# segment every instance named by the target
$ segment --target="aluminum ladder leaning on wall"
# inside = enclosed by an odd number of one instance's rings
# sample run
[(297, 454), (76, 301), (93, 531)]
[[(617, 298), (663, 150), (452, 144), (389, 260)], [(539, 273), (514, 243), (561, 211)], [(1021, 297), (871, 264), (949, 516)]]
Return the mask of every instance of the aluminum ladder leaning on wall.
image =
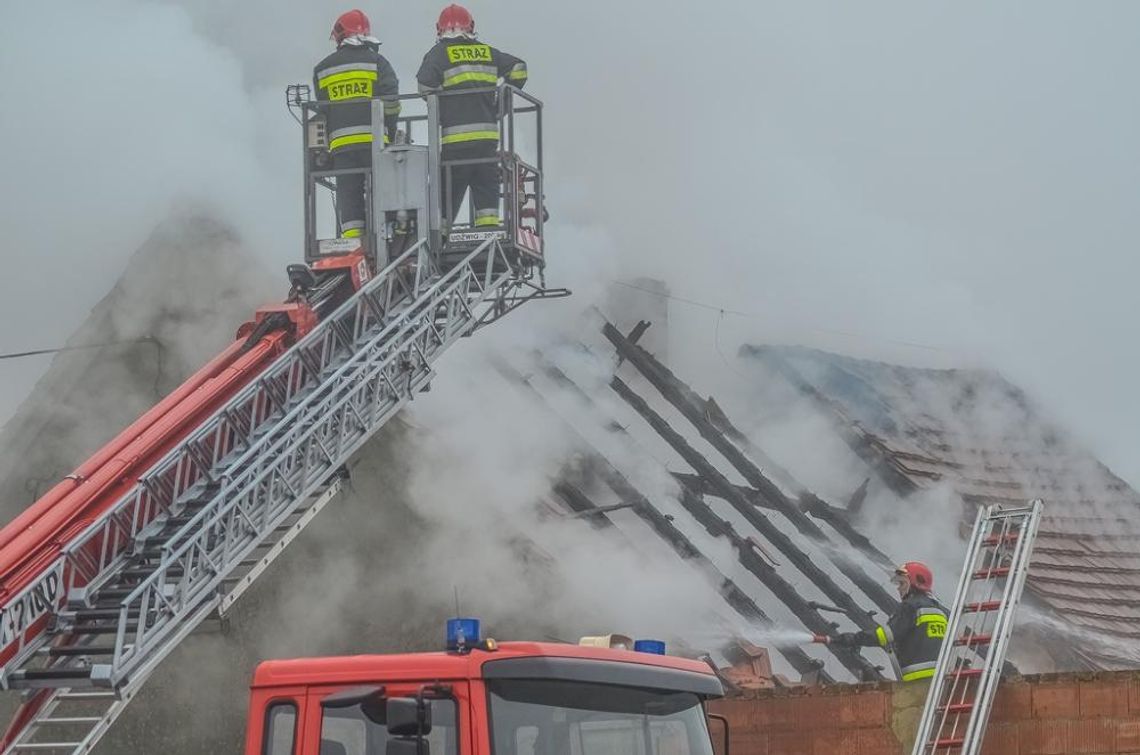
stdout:
[(1034, 500), (1026, 505), (1014, 507), (992, 505), (979, 509), (930, 690), (926, 702), (912, 753), (916, 755), (976, 755), (980, 753), (993, 700), (1001, 674), (1018, 604), (1022, 594), (1043, 508), (1042, 500)]

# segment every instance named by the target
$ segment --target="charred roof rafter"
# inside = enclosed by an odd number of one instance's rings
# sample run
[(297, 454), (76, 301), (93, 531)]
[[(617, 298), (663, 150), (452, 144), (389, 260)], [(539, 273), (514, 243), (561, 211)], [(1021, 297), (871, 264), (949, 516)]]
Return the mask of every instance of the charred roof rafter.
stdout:
[[(832, 563), (882, 610), (889, 614), (897, 610), (898, 602), (876, 579), (872, 579), (859, 565), (837, 550), (824, 531), (784, 495), (707, 417), (698, 396), (646, 350), (631, 342), (607, 321), (601, 330), (621, 356), (636, 368), (746, 480), (806, 537), (818, 544)], [(837, 605), (846, 609), (863, 629), (871, 629), (875, 626), (845, 590), (840, 587), (785, 535), (751, 505), (718, 470), (701, 457), (699, 465), (685, 458), (697, 472), (711, 481), (719, 494), (733, 506)], [(691, 447), (688, 455), (698, 454)]]
[[(718, 569), (714, 563), (655, 506), (599, 451), (566, 422), (561, 420), (568, 430), (593, 452), (590, 459), (600, 477), (622, 500), (621, 508), (628, 508), (649, 525), (677, 554), (682, 560), (691, 561), (701, 574), (714, 585), (718, 593), (733, 610), (743, 618), (764, 628), (773, 628), (775, 623), (737, 583)], [(553, 489), (575, 514), (587, 517), (600, 529), (610, 529), (615, 526), (608, 516), (612, 507), (597, 506), (579, 487), (563, 479)], [(776, 648), (800, 675), (813, 677), (826, 684), (836, 681), (822, 667), (822, 662), (813, 658), (798, 646), (777, 646)], [(494, 366), (504, 378), (527, 387), (535, 398), (545, 405), (545, 399), (528, 379), (503, 360), (495, 359)], [(545, 371), (561, 384), (574, 390), (579, 396), (592, 403), (585, 392), (540, 353), (536, 353)]]
[[(874, 562), (885, 568), (893, 568), (897, 563), (880, 550), (851, 524), (845, 511), (829, 504), (810, 493), (801, 498), (800, 504), (803, 509), (816, 518), (829, 524), (849, 543)], [(699, 475), (681, 472), (671, 472), (673, 476), (684, 485), (700, 493), (716, 496), (716, 492), (711, 485)], [(755, 489), (737, 484), (736, 489), (758, 507), (770, 510), (776, 510), (775, 506), (765, 499)]]
[[(700, 454), (634, 391), (620, 378), (614, 375), (609, 386), (651, 425), (653, 429), (688, 463), (717, 488), (718, 494), (730, 503), (757, 529), (810, 579), (823, 589), (821, 582), (830, 586), (824, 591), (828, 597), (851, 612), (851, 619), (865, 629), (873, 629), (876, 625), (859, 605), (811, 561), (809, 557), (753, 507), (719, 471)], [(818, 634), (830, 634), (834, 627), (799, 594), (795, 587), (770, 567), (757, 571), (756, 577), (800, 619), (809, 630)], [(880, 680), (884, 677), (878, 668), (854, 651), (828, 646), (831, 651), (857, 678)]]

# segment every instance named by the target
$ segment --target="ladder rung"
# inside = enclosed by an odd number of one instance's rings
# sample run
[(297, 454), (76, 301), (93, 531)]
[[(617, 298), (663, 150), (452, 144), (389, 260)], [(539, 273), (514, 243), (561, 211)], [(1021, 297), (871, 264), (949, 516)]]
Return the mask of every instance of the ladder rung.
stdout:
[(36, 721), (36, 725), (92, 725), (101, 721), (101, 717), (51, 717), (40, 719)]
[(987, 601), (981, 602), (968, 603), (963, 606), (963, 613), (975, 613), (999, 610), (1002, 605), (1000, 601)]
[[(118, 608), (95, 608), (91, 609), (81, 609), (74, 612), (74, 617), (77, 622), (111, 619), (116, 619), (120, 617), (122, 611)], [(138, 610), (129, 612), (130, 618), (137, 618)]]
[(987, 546), (993, 546), (1001, 544), (1007, 544), (1016, 543), (1019, 538), (1019, 533), (1008, 533), (1003, 536), (997, 535), (992, 535), (983, 539), (983, 544)]
[(69, 646), (65, 647), (50, 647), (42, 654), (52, 657), (77, 657), (101, 655), (111, 655), (115, 652), (115, 648), (111, 646), (94, 647), (84, 646)]
[(91, 691), (73, 691), (71, 692), (59, 693), (58, 698), (61, 700), (86, 700), (109, 699), (116, 699), (115, 692)]
[[(140, 578), (144, 579), (152, 575), (160, 566), (157, 564), (132, 567), (125, 569), (120, 573), (120, 577), (131, 578)], [(179, 567), (169, 567), (166, 574), (171, 577), (181, 577), (183, 573), (183, 569)]]
[(964, 669), (959, 669), (951, 671), (947, 673), (947, 677), (970, 678), (979, 676), (983, 673), (983, 669), (977, 668), (968, 668)]
[(1010, 569), (1009, 567), (998, 567), (996, 568), (979, 570), (974, 572), (973, 577), (975, 579), (990, 579), (996, 577), (1001, 577), (1008, 576)]
[(973, 703), (958, 703), (950, 705), (939, 706), (938, 710), (941, 712), (951, 713), (953, 714), (966, 712), (971, 710), (975, 707)]
[(964, 743), (964, 738), (945, 738), (935, 740), (931, 746), (932, 750), (960, 748)]
[(90, 679), (91, 669), (87, 667), (82, 668), (61, 668), (29, 669), (16, 672), (12, 677), (21, 681), (61, 681)]
[(127, 597), (132, 593), (135, 588), (131, 586), (124, 586), (122, 587), (110, 587), (100, 590), (96, 593), (98, 600), (117, 601)]
[(45, 742), (43, 743), (33, 743), (13, 744), (11, 750), (16, 751), (51, 750), (73, 750), (81, 745), (81, 742)]
[(992, 642), (992, 635), (988, 634), (976, 634), (958, 638), (955, 642), (955, 646), (967, 646), (986, 645)]
[[(119, 630), (118, 625), (111, 625), (107, 626), (80, 626), (76, 627), (72, 630), (72, 634), (80, 636), (105, 635), (117, 634)], [(129, 632), (133, 632), (138, 629), (138, 625), (137, 621), (127, 622), (125, 631)]]

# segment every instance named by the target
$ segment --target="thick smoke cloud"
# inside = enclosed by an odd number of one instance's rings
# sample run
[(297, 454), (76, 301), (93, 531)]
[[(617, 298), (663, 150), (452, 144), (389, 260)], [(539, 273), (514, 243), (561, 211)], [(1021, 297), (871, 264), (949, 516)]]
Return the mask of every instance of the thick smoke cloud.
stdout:
[[(278, 268), (294, 256), (299, 218), (292, 212), (296, 167), (281, 155), (295, 155), (294, 141), (275, 141), (278, 132), (259, 123), (266, 108), (245, 89), (241, 58), (194, 31), (190, 15), (176, 7), (119, 0), (101, 3), (6, 4), (0, 12), (0, 70), (5, 73), (5, 97), (0, 109), (0, 139), (4, 144), (0, 182), (0, 227), (3, 231), (6, 290), (0, 320), (0, 350), (12, 351), (61, 345), (117, 280), (131, 255), (166, 216), (187, 211), (212, 215), (238, 230), (245, 245)], [(46, 357), (4, 363), (0, 414), (5, 420), (49, 361)], [(160, 277), (150, 282), (158, 299), (165, 289), (191, 284), (188, 280)], [(204, 302), (217, 292), (198, 291)]]

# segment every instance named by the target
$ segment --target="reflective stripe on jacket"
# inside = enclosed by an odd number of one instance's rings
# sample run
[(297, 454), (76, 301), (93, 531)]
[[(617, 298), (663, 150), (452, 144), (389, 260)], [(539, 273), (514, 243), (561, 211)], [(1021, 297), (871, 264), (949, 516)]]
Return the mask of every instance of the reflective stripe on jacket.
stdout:
[(314, 86), (318, 102), (349, 103), (325, 108), (330, 152), (364, 147), (372, 143), (371, 100), (378, 97), (384, 100), (385, 130), (385, 144), (394, 134), (401, 109), (398, 80), (390, 63), (369, 44), (347, 42), (321, 62), (314, 68)]
[[(417, 75), (420, 92), (440, 91), (446, 92), (495, 87), (501, 79), (521, 89), (525, 84), (528, 76), (526, 63), (520, 59), (478, 41), (471, 36), (440, 40), (425, 56)], [(440, 97), (441, 140), (443, 145), (477, 142), (497, 142), (499, 137), (498, 124), (498, 105), (494, 92), (485, 92), (475, 94)]]
[(857, 633), (858, 643), (863, 646), (876, 646), (893, 649), (899, 663), (901, 680), (909, 682), (932, 677), (946, 629), (948, 617), (945, 609), (928, 594), (912, 590), (903, 600), (898, 609), (885, 626), (881, 625), (874, 630)]

